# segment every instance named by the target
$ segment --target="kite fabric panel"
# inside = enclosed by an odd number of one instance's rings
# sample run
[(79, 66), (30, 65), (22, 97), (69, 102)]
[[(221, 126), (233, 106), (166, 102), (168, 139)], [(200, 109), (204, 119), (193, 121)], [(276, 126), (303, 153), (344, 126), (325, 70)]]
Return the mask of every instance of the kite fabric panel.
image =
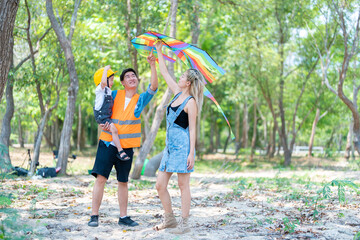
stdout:
[(214, 102), (218, 109), (222, 114), (226, 121), (230, 129), (231, 134), (231, 138), (234, 139), (235, 139), (235, 137), (232, 130), (231, 126), (225, 114), (220, 106), (216, 100), (210, 92), (205, 86), (204, 88), (204, 95), (210, 99)]
[[(140, 55), (146, 57), (150, 54), (151, 50), (153, 50), (153, 55), (157, 58), (157, 54), (156, 49), (154, 45), (157, 41), (161, 40), (163, 46), (174, 52), (176, 56), (190, 68), (194, 68), (200, 71), (208, 82), (212, 83), (216, 78), (211, 74), (219, 74), (223, 75), (225, 72), (211, 57), (207, 52), (199, 48), (187, 43), (178, 40), (162, 34), (153, 31), (149, 31), (143, 34), (142, 34), (131, 40), (132, 43)], [(233, 133), (229, 122), (225, 114), (220, 106), (209, 90), (205, 86), (204, 91), (204, 95), (212, 100), (216, 105), (218, 109), (222, 114), (227, 122), (231, 131), (231, 136), (233, 140), (235, 137)], [(164, 54), (163, 53), (164, 59), (171, 62), (175, 62), (176, 60)], [(208, 84), (205, 80), (204, 84)]]

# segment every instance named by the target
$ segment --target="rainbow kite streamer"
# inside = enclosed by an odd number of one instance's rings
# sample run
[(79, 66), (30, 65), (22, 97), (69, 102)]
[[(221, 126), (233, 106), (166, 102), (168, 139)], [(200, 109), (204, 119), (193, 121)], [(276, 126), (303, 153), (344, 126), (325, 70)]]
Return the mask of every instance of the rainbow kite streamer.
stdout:
[[(220, 67), (216, 63), (207, 52), (190, 44), (183, 42), (159, 33), (151, 31), (149, 31), (131, 40), (132, 43), (137, 50), (140, 55), (147, 57), (153, 49), (154, 57), (157, 57), (157, 53), (154, 44), (156, 41), (161, 40), (162, 44), (167, 48), (174, 52), (176, 56), (180, 59), (190, 68), (194, 68), (200, 71), (211, 84), (216, 78), (211, 73), (218, 73), (223, 75), (226, 72)], [(205, 87), (204, 91), (204, 95), (209, 98), (215, 103), (217, 107), (224, 117), (231, 131), (231, 136), (233, 140), (235, 137), (233, 133), (229, 122), (226, 116), (218, 103), (209, 90)], [(175, 62), (176, 60), (164, 54), (165, 59), (171, 62)], [(203, 84), (207, 84), (206, 80)]]

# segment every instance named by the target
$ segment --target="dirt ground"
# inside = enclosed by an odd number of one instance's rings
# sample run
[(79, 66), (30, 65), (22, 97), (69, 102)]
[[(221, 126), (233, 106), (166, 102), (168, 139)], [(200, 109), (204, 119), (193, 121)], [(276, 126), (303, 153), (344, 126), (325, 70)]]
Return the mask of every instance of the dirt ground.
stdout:
[[(133, 228), (118, 225), (119, 209), (117, 199), (117, 182), (113, 173), (106, 186), (100, 213), (100, 227), (92, 228), (87, 226), (90, 217), (92, 193), (94, 178), (86, 173), (86, 167), (91, 166), (94, 159), (90, 156), (76, 159), (70, 168), (73, 175), (48, 179), (36, 179), (22, 178), (6, 179), (1, 182), (0, 191), (4, 194), (11, 194), (13, 203), (7, 208), (0, 209), (0, 218), (3, 227), (1, 231), (10, 239), (143, 239), (303, 239), (353, 239), (360, 230), (360, 192), (346, 185), (343, 186), (345, 200), (339, 202), (339, 186), (329, 186), (330, 194), (327, 198), (321, 197), (324, 186), (334, 180), (347, 180), (360, 186), (360, 171), (352, 171), (315, 169), (303, 170), (258, 170), (229, 173), (219, 172), (208, 174), (193, 173), (191, 177), (191, 185), (192, 201), (190, 221), (192, 228), (191, 232), (181, 236), (171, 234), (166, 230), (156, 232), (151, 228), (162, 221), (161, 204), (155, 189), (155, 178), (143, 177), (139, 180), (129, 180), (129, 203), (128, 214), (141, 225)], [(181, 211), (180, 193), (177, 185), (177, 178), (174, 174), (169, 185), (169, 190), (173, 203), (175, 215), (179, 218)], [(12, 155), (15, 164), (21, 165), (26, 155), (21, 151), (15, 151)], [(52, 164), (52, 153), (44, 153), (40, 161), (44, 164)], [(8, 212), (13, 209), (16, 213)]]

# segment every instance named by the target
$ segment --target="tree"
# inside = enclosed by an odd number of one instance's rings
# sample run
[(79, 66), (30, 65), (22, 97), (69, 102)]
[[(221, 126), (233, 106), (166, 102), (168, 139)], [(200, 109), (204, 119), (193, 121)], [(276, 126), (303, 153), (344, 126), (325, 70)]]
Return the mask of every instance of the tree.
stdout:
[(253, 156), (254, 156), (255, 151), (255, 147), (257, 135), (257, 123), (258, 119), (257, 114), (257, 97), (255, 96), (253, 108), (253, 134), (251, 144), (251, 150), (250, 161), (253, 162), (254, 162)]
[(308, 156), (311, 157), (312, 155), (312, 151), (315, 135), (317, 123), (329, 112), (327, 111), (320, 115), (320, 108), (317, 108), (316, 111), (315, 117), (313, 122), (311, 134), (309, 142)]
[[(42, 36), (37, 38), (36, 43), (36, 49), (31, 48), (31, 53), (20, 61), (15, 67), (13, 64), (13, 49), (10, 55), (11, 64), (10, 73), (8, 77), (7, 85), (6, 90), (6, 112), (2, 122), (1, 132), (0, 143), (4, 145), (7, 151), (4, 155), (5, 161), (9, 164), (11, 164), (11, 158), (10, 160), (9, 150), (11, 130), (11, 121), (13, 117), (14, 111), (14, 104), (13, 91), (15, 80), (15, 75), (17, 71), (21, 68), (24, 63), (33, 58), (35, 54), (39, 52), (39, 44), (44, 38), (49, 31), (50, 27)], [(27, 35), (31, 45), (32, 45), (30, 38), (30, 14), (27, 22), (29, 27), (25, 28), (17, 27), (23, 29), (27, 31)], [(24, 2), (28, 11), (27, 1)], [(14, 44), (12, 40), (12, 45)], [(29, 15), (29, 10), (28, 13)]]
[(0, 104), (2, 97), (3, 93), (6, 83), (11, 63), (11, 55), (13, 50), (13, 46), (12, 42), (14, 25), (17, 11), (19, 6), (19, 0), (1, 0), (0, 3), (0, 62)]
[[(328, 4), (329, 12), (321, 12), (326, 20), (325, 25), (325, 34), (323, 34), (322, 42), (324, 46), (324, 50), (322, 52), (318, 42), (314, 37), (315, 48), (321, 60), (322, 75), (323, 81), (328, 89), (338, 97), (347, 107), (351, 111), (353, 124), (350, 124), (350, 131), (352, 131), (354, 135), (353, 141), (356, 151), (360, 154), (360, 116), (357, 104), (357, 96), (360, 89), (360, 84), (353, 84), (353, 100), (351, 101), (346, 95), (344, 91), (344, 84), (347, 77), (347, 72), (350, 66), (350, 62), (359, 52), (359, 39), (360, 29), (359, 25), (360, 19), (360, 10), (356, 11), (352, 11), (351, 2), (349, 5), (345, 2), (334, 2), (333, 0), (332, 4)], [(334, 39), (337, 33), (337, 27), (339, 23), (342, 33), (343, 53), (341, 57), (341, 65), (338, 70), (337, 90), (335, 89), (329, 81), (328, 72), (332, 57), (332, 53), (335, 43)], [(351, 18), (351, 15), (355, 16), (356, 21), (354, 22), (346, 20)]]
[(66, 58), (67, 69), (69, 74), (70, 81), (70, 85), (68, 89), (68, 97), (66, 111), (63, 127), (61, 134), (57, 166), (61, 168), (59, 173), (64, 174), (66, 173), (67, 164), (69, 155), (71, 142), (72, 128), (76, 104), (77, 93), (79, 84), (77, 74), (75, 67), (75, 63), (74, 56), (72, 51), (71, 42), (75, 29), (75, 25), (78, 11), (81, 1), (82, 0), (75, 0), (74, 10), (72, 15), (70, 28), (68, 36), (65, 35), (65, 31), (61, 19), (57, 20), (54, 14), (52, 0), (46, 0), (46, 10), (52, 26), (56, 34)]
[[(11, 128), (11, 127), (10, 123), (14, 113), (14, 109), (13, 88), (13, 78), (14, 77), (9, 74), (9, 79), (7, 80), (6, 95), (6, 103), (7, 103), (5, 116), (4, 117), (2, 121), (2, 125), (0, 139), (0, 144), (4, 146), (5, 147), (5, 151), (4, 151), (2, 156), (0, 156), (0, 166), (1, 172), (6, 172), (10, 170), (12, 166), (9, 151)], [(11, 51), (10, 56), (10, 60), (12, 66), (13, 64), (13, 52)], [(13, 39), (11, 39), (11, 49), (13, 49)]]
[(37, 135), (34, 147), (33, 156), (29, 172), (29, 176), (33, 175), (36, 169), (38, 161), (39, 161), (41, 142), (43, 134), (44, 129), (48, 118), (51, 114), (54, 109), (58, 106), (60, 95), (60, 90), (59, 86), (58, 81), (59, 76), (62, 69), (60, 67), (55, 81), (51, 80), (49, 84), (54, 85), (55, 85), (56, 91), (56, 98), (55, 103), (51, 106), (50, 107), (51, 93), (50, 91), (47, 97), (44, 107), (45, 112), (44, 112), (43, 116), (42, 116)]
[[(160, 104), (157, 108), (153, 121), (150, 132), (146, 138), (145, 142), (143, 144), (135, 163), (134, 169), (131, 176), (132, 179), (139, 179), (141, 175), (141, 172), (145, 159), (150, 151), (156, 136), (156, 134), (159, 128), (164, 115), (166, 109), (164, 107), (169, 101), (172, 93), (168, 87), (165, 93)], [(176, 15), (178, 7), (178, 0), (172, 0), (171, 5), (171, 20), (170, 37), (176, 38)], [(169, 63), (168, 69), (170, 74), (171, 74), (175, 80), (174, 72), (174, 63)], [(172, 57), (172, 51), (169, 56)]]

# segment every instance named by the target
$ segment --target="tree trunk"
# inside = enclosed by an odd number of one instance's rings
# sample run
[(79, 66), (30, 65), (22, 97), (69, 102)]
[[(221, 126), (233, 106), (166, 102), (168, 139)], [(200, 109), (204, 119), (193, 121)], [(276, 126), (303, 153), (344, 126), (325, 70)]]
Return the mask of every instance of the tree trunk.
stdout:
[(24, 148), (24, 140), (22, 126), (21, 121), (21, 117), (19, 114), (18, 119), (18, 141), (21, 148)]
[[(139, 74), (138, 68), (137, 57), (137, 51), (133, 46), (132, 48), (131, 39), (134, 37), (132, 36), (131, 35), (132, 27), (133, 27), (131, 23), (131, 11), (132, 13), (131, 5), (131, 1), (129, 0), (127, 0), (127, 7), (128, 8), (124, 9), (125, 20), (126, 19), (124, 22), (127, 35), (127, 46), (129, 54), (130, 60), (135, 71)], [(135, 21), (138, 23), (137, 29), (141, 29), (140, 28), (141, 21)], [(136, 17), (137, 19), (139, 18), (138, 13)], [(139, 34), (139, 32), (136, 32), (135, 35)]]
[(0, 140), (0, 144), (4, 146), (5, 150), (2, 156), (0, 156), (0, 166), (1, 172), (8, 172), (11, 168), (12, 166), (10, 157), (9, 153), (9, 149), (11, 130), (11, 120), (13, 116), (14, 112), (14, 108), (13, 87), (13, 76), (10, 76), (7, 82), (6, 91), (6, 112), (2, 121), (2, 124)]
[(312, 155), (312, 151), (314, 140), (316, 128), (317, 124), (319, 120), (320, 114), (320, 110), (321, 109), (317, 108), (315, 118), (313, 122), (311, 136), (310, 135), (309, 145), (308, 156), (311, 157)]
[(260, 107), (261, 106), (257, 105), (257, 110), (259, 114), (261, 119), (262, 119), (264, 129), (263, 132), (263, 140), (261, 142), (262, 147), (267, 149), (266, 151), (266, 155), (268, 152), (267, 133), (267, 120), (263, 114), (262, 113), (260, 109)]
[(280, 152), (282, 145), (282, 141), (281, 137), (279, 137), (277, 150), (276, 153), (277, 156), (280, 156)]
[(353, 129), (353, 119), (352, 119), (349, 126), (349, 132), (348, 130), (347, 140), (344, 156), (348, 161), (350, 157), (351, 145), (353, 144), (352, 141), (353, 135), (352, 137)]
[(265, 155), (269, 157), (270, 159), (270, 152), (272, 141), (272, 133), (271, 124), (272, 124), (270, 121), (269, 134), (269, 138), (267, 142), (266, 151)]
[(242, 138), (241, 143), (242, 141), (242, 146), (243, 148), (247, 148), (248, 146), (248, 132), (249, 128), (248, 121), (248, 111), (247, 98), (245, 97), (244, 107), (243, 114), (243, 121), (242, 126), (243, 129), (242, 134)]
[(235, 116), (236, 121), (235, 126), (236, 124), (235, 137), (235, 155), (237, 156), (239, 151), (241, 147), (240, 132), (240, 105), (237, 105), (235, 108), (235, 112), (236, 118)]
[(170, 99), (172, 94), (169, 88), (168, 87), (160, 104), (157, 108), (153, 121), (152, 126), (150, 132), (147, 137), (141, 148), (138, 156), (135, 163), (134, 169), (131, 176), (132, 179), (139, 179), (141, 175), (141, 169), (142, 171), (143, 164), (152, 147), (158, 130), (163, 119), (166, 108), (162, 106), (166, 106), (166, 103), (168, 103)]
[(200, 33), (200, 27), (199, 14), (200, 6), (198, 2), (196, 1), (193, 5), (193, 10), (190, 14), (191, 33), (191, 35), (192, 39), (191, 44), (196, 46), (198, 43), (198, 41)]
[[(137, 50), (132, 46), (131, 41), (134, 36), (132, 36), (132, 31), (133, 24), (131, 22), (132, 16), (132, 12), (131, 0), (126, 0), (126, 8), (123, 8), (123, 14), (125, 18), (124, 24), (127, 36), (127, 47), (129, 55), (130, 60), (134, 69), (138, 75), (140, 81), (140, 77), (137, 54)], [(149, 124), (151, 112), (148, 106), (145, 106), (142, 112), (142, 127), (143, 129), (141, 133), (143, 142), (145, 141), (150, 129), (150, 124)], [(133, 33), (136, 37), (140, 33), (141, 29), (141, 19), (139, 11), (138, 2), (136, 2), (135, 5), (135, 22), (137, 23), (136, 27), (136, 31), (137, 32)], [(139, 83), (140, 88), (143, 92), (147, 90), (145, 86), (144, 81), (141, 81), (140, 85)]]
[(41, 142), (43, 134), (43, 130), (44, 130), (49, 112), (47, 111), (46, 110), (41, 120), (41, 122), (38, 129), (38, 132), (33, 152), (33, 155), (30, 167), (28, 174), (30, 176), (34, 175), (35, 172), (38, 165), (40, 152)]
[(228, 136), (226, 140), (224, 145), (223, 154), (225, 154), (227, 149), (227, 147), (231, 137), (231, 131), (229, 127), (228, 130), (229, 128)]
[(269, 158), (273, 158), (275, 156), (276, 148), (276, 134), (277, 130), (276, 125), (274, 120), (272, 131), (270, 133), (270, 145), (269, 154)]
[(75, 24), (77, 16), (77, 13), (81, 0), (75, 1), (75, 5), (73, 15), (71, 21), (70, 32), (68, 38), (66, 37), (64, 29), (59, 23), (55, 17), (53, 11), (52, 0), (46, 0), (46, 10), (52, 26), (56, 34), (61, 46), (65, 56), (68, 71), (70, 80), (70, 85), (68, 89), (68, 96), (67, 105), (63, 127), (61, 134), (57, 167), (61, 167), (60, 174), (65, 174), (67, 166), (68, 158), (70, 150), (71, 142), (72, 128), (74, 116), (75, 108), (76, 101), (79, 84), (76, 70), (75, 66), (74, 57), (72, 52), (71, 43), (72, 36), (75, 29)]
[[(200, 8), (198, 2), (195, 2), (193, 6), (193, 10), (190, 14), (189, 21), (191, 25), (191, 44), (195, 46), (197, 46), (200, 33), (199, 8)], [(195, 149), (197, 149), (196, 153), (197, 155), (201, 152), (199, 150), (203, 148), (201, 138), (201, 126), (202, 126), (200, 121), (201, 119), (201, 112), (199, 113), (197, 117), (196, 126), (196, 136)]]
[(38, 134), (35, 143), (33, 154), (33, 156), (30, 168), (28, 175), (31, 176), (35, 173), (36, 168), (38, 165), (40, 153), (40, 150), (42, 138), (47, 121), (47, 120), (51, 115), (52, 111), (56, 108), (59, 102), (60, 95), (60, 91), (57, 86), (57, 83), (56, 86), (56, 92), (57, 94), (56, 101), (53, 106), (49, 107), (48, 107), (51, 97), (49, 93), (48, 99), (45, 105), (45, 111), (40, 123), (38, 130)]
[(77, 150), (80, 151), (81, 149), (81, 140), (82, 124), (82, 120), (81, 109), (81, 105), (79, 102), (78, 111), (78, 123), (77, 140)]
[[(336, 131), (336, 129), (334, 128), (331, 133), (331, 135), (328, 141), (326, 142), (325, 146), (328, 150), (330, 148), (333, 142), (334, 135)], [(340, 139), (338, 147), (338, 151), (341, 151), (342, 147), (341, 149), (342, 143), (342, 134), (340, 134)]]
[[(283, 149), (284, 153), (284, 164), (285, 166), (289, 166), (291, 163), (291, 156), (292, 154), (288, 146), (288, 142), (286, 128), (285, 115), (283, 103), (284, 82), (284, 80), (282, 75), (281, 73), (280, 88), (279, 106), (280, 114), (281, 124), (279, 132), (279, 136), (280, 136)], [(283, 57), (283, 54), (280, 56)], [(283, 61), (281, 61), (282, 63), (283, 66)]]
[(1, 0), (0, 5), (0, 46), (1, 44), (0, 51), (0, 104), (2, 98), (11, 64), (12, 64), (11, 56), (13, 51), (13, 32), (16, 16), (20, 1), (18, 0)]
[(219, 149), (220, 148), (221, 148), (220, 140), (221, 136), (221, 131), (218, 124), (215, 124), (215, 132), (216, 142), (215, 153), (217, 153)]
[[(165, 112), (167, 108), (164, 108), (171, 98), (172, 94), (168, 87), (160, 104), (157, 108), (149, 135), (147, 136), (145, 141), (136, 160), (135, 164), (134, 169), (131, 176), (132, 179), (140, 179), (142, 170), (143, 164), (147, 156), (150, 151), (155, 139), (157, 132), (159, 128)], [(178, 0), (172, 0), (171, 9), (171, 22), (170, 37), (175, 38), (176, 36), (176, 16), (178, 5)], [(175, 80), (174, 71), (174, 64), (169, 62), (168, 69), (170, 74)], [(170, 57), (174, 54), (170, 51)]]
[(157, 176), (156, 175), (156, 172), (158, 169), (160, 165), (163, 154), (163, 152), (160, 152), (152, 158), (150, 159), (145, 168), (144, 172), (144, 176), (153, 177)]
[(60, 127), (59, 121), (60, 121), (58, 117), (56, 117), (53, 124), (52, 133), (53, 131), (52, 135), (53, 141), (52, 141), (54, 144), (56, 150), (60, 149), (59, 148), (60, 142), (60, 133), (61, 135), (60, 130), (61, 130)]
[[(215, 152), (214, 151), (214, 134), (215, 130), (214, 127), (211, 127), (210, 132), (210, 141), (209, 148), (208, 152), (211, 153)], [(215, 123), (216, 119), (214, 114), (212, 114), (210, 119), (211, 123), (211, 126), (215, 126), (216, 122)]]
[(257, 99), (255, 96), (254, 108), (253, 106), (254, 115), (253, 119), (254, 123), (253, 128), (253, 133), (251, 145), (251, 151), (250, 162), (254, 162), (253, 157), (255, 151), (255, 147), (257, 134)]
[(47, 125), (45, 128), (43, 135), (46, 141), (47, 147), (51, 149), (55, 146), (54, 145), (52, 141), (51, 140), (51, 127)]
[(284, 89), (285, 85), (284, 66), (284, 49), (286, 41), (285, 36), (287, 29), (285, 23), (281, 18), (283, 13), (279, 13), (279, 9), (276, 3), (275, 11), (275, 15), (278, 22), (278, 53), (280, 58), (279, 71), (279, 80), (280, 78), (279, 87), (280, 89), (278, 101), (279, 111), (280, 113), (281, 125), (278, 129), (280, 138), (282, 145), (284, 153), (284, 165), (288, 167), (291, 163), (291, 150), (289, 149), (287, 136), (285, 116), (285, 112), (283, 102)]

